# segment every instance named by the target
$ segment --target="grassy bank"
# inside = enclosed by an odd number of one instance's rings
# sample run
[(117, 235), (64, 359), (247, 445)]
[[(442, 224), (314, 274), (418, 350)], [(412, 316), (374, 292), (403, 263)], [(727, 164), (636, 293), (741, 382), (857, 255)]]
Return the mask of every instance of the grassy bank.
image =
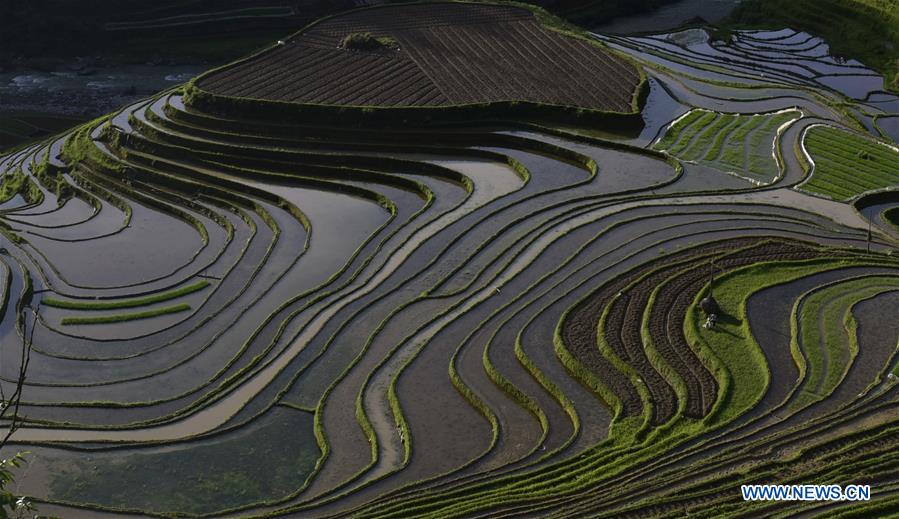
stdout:
[(136, 299), (104, 301), (88, 301), (66, 300), (51, 298), (47, 298), (42, 301), (43, 305), (59, 308), (86, 310), (103, 310), (123, 308), (134, 308), (166, 301), (190, 294), (200, 290), (208, 286), (209, 282), (204, 280), (174, 290)]
[(174, 306), (155, 309), (136, 313), (118, 314), (89, 317), (66, 317), (62, 319), (62, 325), (81, 325), (104, 324), (118, 323), (143, 319), (183, 312), (191, 309), (190, 305), (186, 304), (179, 304)]

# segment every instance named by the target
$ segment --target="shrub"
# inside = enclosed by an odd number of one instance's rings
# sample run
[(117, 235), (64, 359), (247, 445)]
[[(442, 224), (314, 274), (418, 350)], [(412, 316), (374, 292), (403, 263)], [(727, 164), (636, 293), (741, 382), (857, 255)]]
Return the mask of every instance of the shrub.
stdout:
[(394, 49), (398, 48), (397, 42), (394, 38), (387, 36), (376, 37), (370, 32), (364, 32), (360, 33), (351, 33), (344, 37), (340, 44), (340, 48), (359, 50), (373, 50), (385, 48), (390, 49)]

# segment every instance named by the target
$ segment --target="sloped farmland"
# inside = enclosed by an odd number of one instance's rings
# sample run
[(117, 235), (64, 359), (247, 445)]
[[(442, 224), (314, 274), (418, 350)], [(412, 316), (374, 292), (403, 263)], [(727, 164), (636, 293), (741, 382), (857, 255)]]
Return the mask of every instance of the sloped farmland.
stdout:
[[(216, 96), (248, 98), (316, 105), (394, 107), (425, 107), (518, 102), (543, 105), (557, 105), (597, 111), (629, 113), (635, 110), (641, 75), (630, 62), (586, 39), (545, 26), (532, 11), (522, 8), (445, 2), (363, 10), (325, 19), (313, 24), (279, 45), (251, 58), (206, 74), (196, 84), (199, 90)], [(370, 34), (376, 38), (389, 38), (395, 43), (372, 49), (341, 48), (344, 38), (354, 34)]]
[[(819, 43), (794, 30), (738, 34), (731, 46), (708, 45), (703, 32), (628, 38), (556, 33), (543, 14), (491, 4), (441, 3), (369, 8), (324, 20), (261, 53), (48, 140), (0, 157), (0, 385), (8, 396), (22, 361), (22, 341), (32, 340), (20, 413), (24, 423), (4, 452), (30, 451), (16, 482), (44, 514), (66, 517), (479, 517), (483, 516), (624, 517), (880, 513), (897, 507), (897, 310), (899, 306), (894, 149), (871, 123), (898, 100), (878, 90), (857, 101), (763, 55), (802, 56)], [(871, 502), (743, 502), (741, 483), (871, 483)], [(490, 48), (496, 63), (466, 63), (468, 74), (436, 81), (408, 48), (414, 36), (435, 46), (438, 31), (447, 56), (486, 38), (509, 39)], [(543, 45), (579, 45), (579, 81), (546, 76), (542, 56), (522, 52), (522, 33)], [(421, 73), (421, 82), (320, 75), (326, 64), (362, 71), (355, 56), (387, 74)], [(346, 35), (367, 32), (396, 39), (400, 50), (338, 50)], [(364, 97), (410, 102), (407, 92), (455, 92), (460, 97), (425, 106), (379, 104)], [(315, 79), (320, 98), (279, 97)], [(589, 63), (592, 55), (632, 78), (627, 84)], [(708, 328), (701, 302), (712, 295), (718, 323)], [(807, 66), (861, 67), (807, 56)], [(499, 82), (504, 62), (526, 72)]]

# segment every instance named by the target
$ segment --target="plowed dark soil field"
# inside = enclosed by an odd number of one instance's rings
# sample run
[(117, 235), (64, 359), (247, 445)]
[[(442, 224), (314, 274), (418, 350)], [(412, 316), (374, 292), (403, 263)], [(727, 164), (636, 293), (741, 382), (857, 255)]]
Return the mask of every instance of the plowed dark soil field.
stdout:
[[(360, 10), (319, 21), (280, 44), (251, 58), (208, 74), (197, 83), (200, 88), (219, 95), (314, 104), (391, 107), (396, 106), (440, 106), (507, 101), (517, 101), (577, 107), (614, 112), (630, 112), (642, 76), (630, 62), (594, 42), (546, 27), (532, 11), (515, 7), (453, 3), (389, 6)], [(397, 46), (363, 50), (340, 47), (347, 35), (360, 33), (395, 39)]]

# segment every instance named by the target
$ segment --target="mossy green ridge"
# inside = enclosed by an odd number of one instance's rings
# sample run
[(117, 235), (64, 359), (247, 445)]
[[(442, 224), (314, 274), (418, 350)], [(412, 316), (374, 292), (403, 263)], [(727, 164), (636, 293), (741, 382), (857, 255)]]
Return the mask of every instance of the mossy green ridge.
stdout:
[(132, 308), (144, 306), (166, 301), (194, 293), (210, 285), (210, 281), (203, 280), (181, 287), (177, 289), (136, 299), (132, 299), (108, 301), (93, 301), (71, 300), (52, 298), (45, 298), (40, 301), (42, 305), (58, 308), (82, 310), (105, 310), (121, 308)]
[(0, 203), (9, 201), (17, 195), (21, 195), (26, 202), (33, 203), (39, 202), (43, 196), (39, 188), (29, 175), (20, 169), (10, 173), (8, 172), (0, 178)]
[(91, 325), (117, 323), (145, 319), (188, 311), (192, 308), (189, 304), (182, 304), (134, 313), (117, 314), (98, 316), (80, 317), (64, 317), (61, 321), (63, 325)]

